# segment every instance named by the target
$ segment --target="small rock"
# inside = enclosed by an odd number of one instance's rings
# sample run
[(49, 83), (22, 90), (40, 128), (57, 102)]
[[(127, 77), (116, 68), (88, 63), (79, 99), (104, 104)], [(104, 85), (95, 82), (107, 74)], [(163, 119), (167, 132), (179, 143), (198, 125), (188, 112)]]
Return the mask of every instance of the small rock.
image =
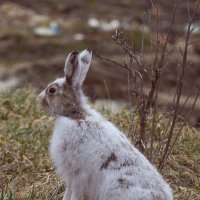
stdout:
[(90, 18), (88, 21), (88, 26), (94, 28), (98, 28), (100, 26), (100, 22), (95, 18)]
[(119, 21), (120, 20), (114, 19), (110, 21), (103, 20), (99, 20), (95, 18), (90, 18), (88, 21), (88, 26), (94, 28), (98, 28), (106, 32), (112, 31), (118, 29), (121, 25)]
[(118, 29), (120, 26), (120, 22), (116, 19), (112, 20), (110, 22), (106, 21), (102, 21), (100, 25), (100, 27), (103, 31), (107, 32), (108, 31), (112, 31)]
[(75, 41), (81, 41), (85, 39), (85, 35), (81, 33), (78, 33), (74, 35), (73, 38)]
[(39, 27), (36, 27), (33, 31), (35, 35), (45, 37), (50, 37), (58, 35), (59, 31), (59, 25), (57, 23), (53, 22), (52, 22), (49, 27), (43, 27), (45, 26), (41, 27), (43, 26)]

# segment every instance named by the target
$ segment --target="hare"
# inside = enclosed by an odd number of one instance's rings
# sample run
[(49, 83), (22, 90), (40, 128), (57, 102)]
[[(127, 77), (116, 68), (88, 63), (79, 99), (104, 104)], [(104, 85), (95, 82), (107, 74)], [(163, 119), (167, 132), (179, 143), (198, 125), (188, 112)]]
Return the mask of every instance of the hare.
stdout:
[(81, 89), (82, 84), (85, 78), (91, 62), (92, 54), (91, 50), (87, 49), (79, 53), (73, 52), (69, 54), (66, 60), (64, 70), (64, 78), (57, 79), (52, 83), (38, 96), (37, 101), (40, 108), (52, 115), (56, 116), (56, 119), (50, 146), (50, 154), (55, 164), (56, 171), (65, 183), (67, 187), (64, 195), (63, 200), (83, 200), (85, 196), (89, 200), (173, 200), (173, 195), (169, 186), (154, 167), (129, 141), (125, 135), (121, 132), (111, 123), (90, 107)]

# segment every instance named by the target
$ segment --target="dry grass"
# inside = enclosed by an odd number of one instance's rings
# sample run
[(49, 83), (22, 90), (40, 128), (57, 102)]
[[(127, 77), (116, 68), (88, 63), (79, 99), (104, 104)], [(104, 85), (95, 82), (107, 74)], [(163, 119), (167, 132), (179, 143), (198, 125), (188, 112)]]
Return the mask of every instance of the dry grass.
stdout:
[[(48, 199), (52, 200), (57, 199), (62, 199), (64, 188), (62, 184), (57, 178), (48, 155), (48, 148), (53, 122), (53, 118), (47, 117), (40, 114), (36, 109), (34, 96), (25, 91), (18, 91), (14, 93), (1, 93), (0, 96), (0, 200), (25, 199), (33, 200), (34, 199)], [(195, 200), (200, 199), (200, 172), (199, 168), (200, 162), (200, 135), (197, 130), (188, 126), (184, 128), (182, 135), (177, 144), (163, 172), (162, 173), (171, 185), (173, 187), (176, 199), (185, 200)], [(124, 112), (114, 116), (109, 116), (110, 120), (114, 122), (118, 127), (126, 132), (129, 130), (129, 113), (125, 110)], [(162, 133), (162, 128), (165, 124), (165, 119), (162, 115), (159, 121), (159, 125), (156, 130), (158, 135)]]

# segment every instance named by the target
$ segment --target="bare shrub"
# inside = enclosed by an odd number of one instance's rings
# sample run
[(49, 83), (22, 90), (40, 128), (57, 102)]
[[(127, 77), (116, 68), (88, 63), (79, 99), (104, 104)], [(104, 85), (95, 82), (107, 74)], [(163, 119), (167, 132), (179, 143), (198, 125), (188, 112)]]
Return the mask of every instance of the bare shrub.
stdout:
[(114, 64), (115, 65), (120, 67), (127, 71), (130, 108), (131, 127), (130, 129), (129, 136), (136, 145), (149, 159), (152, 163), (157, 165), (160, 170), (162, 170), (168, 158), (172, 151), (174, 146), (181, 134), (183, 128), (191, 116), (200, 92), (200, 87), (198, 79), (192, 89), (190, 91), (195, 91), (196, 95), (192, 100), (191, 108), (185, 117), (181, 116), (184, 107), (191, 96), (191, 92), (182, 104), (180, 101), (182, 94), (185, 74), (187, 73), (188, 48), (192, 43), (200, 41), (190, 41), (191, 35), (192, 33), (198, 25), (196, 17), (200, 4), (200, 0), (192, 3), (193, 7), (191, 12), (189, 1), (187, 5), (188, 17), (188, 24), (186, 32), (184, 36), (184, 47), (179, 49), (182, 57), (181, 62), (175, 64), (178, 72), (176, 77), (177, 77), (175, 92), (167, 111), (163, 114), (166, 116), (165, 129), (158, 134), (157, 131), (159, 124), (161, 110), (159, 100), (160, 90), (159, 90), (162, 77), (166, 75), (164, 70), (167, 66), (170, 56), (171, 46), (169, 44), (169, 39), (174, 27), (178, 8), (184, 3), (180, 1), (175, 2), (169, 25), (165, 33), (162, 26), (162, 20), (159, 16), (159, 4), (154, 4), (153, 1), (151, 7), (154, 11), (156, 16), (156, 20), (152, 21), (150, 11), (145, 14), (144, 21), (150, 28), (150, 32), (148, 36), (150, 44), (150, 49), (152, 57), (152, 62), (148, 63), (144, 57), (145, 45), (144, 32), (141, 33), (141, 47), (140, 51), (134, 49), (134, 43), (132, 46), (132, 36), (130, 36), (123, 30), (115, 32), (112, 37), (115, 43), (123, 50), (126, 55), (126, 60), (122, 63), (114, 61), (102, 56), (96, 52), (97, 57), (98, 57)]

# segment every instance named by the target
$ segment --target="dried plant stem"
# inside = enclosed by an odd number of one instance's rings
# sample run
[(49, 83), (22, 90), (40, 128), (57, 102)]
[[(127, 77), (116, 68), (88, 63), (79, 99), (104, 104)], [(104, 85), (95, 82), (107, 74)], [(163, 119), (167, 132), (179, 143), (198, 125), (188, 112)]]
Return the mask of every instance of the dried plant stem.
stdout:
[[(146, 155), (147, 155), (151, 162), (158, 164), (159, 169), (162, 170), (178, 139), (184, 126), (185, 126), (194, 109), (198, 96), (199, 98), (200, 89), (199, 87), (191, 108), (186, 118), (182, 119), (180, 116), (181, 112), (184, 108), (189, 99), (192, 94), (192, 91), (181, 106), (180, 104), (182, 95), (185, 74), (186, 74), (188, 51), (188, 46), (195, 42), (199, 42), (199, 40), (190, 42), (191, 33), (194, 29), (193, 23), (195, 15), (200, 4), (200, 0), (197, 3), (192, 14), (188, 9), (189, 23), (188, 28), (184, 38), (185, 42), (184, 50), (180, 49), (180, 52), (182, 56), (181, 64), (174, 62), (178, 68), (177, 83), (171, 105), (167, 111), (167, 115), (169, 118), (166, 124), (166, 128), (158, 138), (156, 132), (159, 121), (158, 117), (159, 115), (159, 95), (161, 80), (163, 76), (164, 70), (167, 66), (166, 60), (171, 58), (169, 54), (173, 46), (169, 41), (175, 21), (177, 12), (182, 1), (177, 0), (173, 7), (173, 11), (168, 30), (166, 36), (163, 35), (163, 27), (160, 21), (159, 14), (159, 7), (151, 1), (153, 9), (156, 9), (156, 22), (155, 20), (156, 30), (152, 24), (150, 13), (148, 18), (150, 29), (150, 34), (151, 50), (153, 54), (153, 60), (151, 64), (145, 62), (143, 54), (145, 47), (144, 33), (142, 33), (140, 53), (136, 53), (133, 48), (131, 42), (131, 38), (127, 37), (124, 31), (116, 31), (112, 37), (114, 41), (124, 52), (128, 58), (123, 62), (119, 63), (104, 57), (96, 53), (97, 57), (107, 61), (127, 71), (128, 79), (128, 93), (130, 113), (130, 119), (131, 123), (130, 128), (129, 135), (133, 141), (137, 141), (136, 143), (139, 149)], [(150, 86), (148, 92), (145, 87), (145, 86), (147, 79)], [(177, 122), (182, 122), (181, 126), (177, 131)], [(160, 36), (164, 40), (164, 44), (159, 42)], [(153, 33), (156, 37), (155, 42), (153, 39)], [(138, 120), (134, 121), (136, 116)], [(132, 101), (136, 101), (136, 105)], [(151, 124), (147, 121), (150, 120)]]
[(176, 99), (175, 108), (171, 124), (168, 136), (167, 143), (165, 147), (165, 149), (159, 165), (159, 166), (160, 171), (163, 167), (169, 155), (168, 151), (170, 147), (172, 137), (174, 128), (175, 126), (178, 114), (179, 105), (182, 92), (183, 84), (187, 62), (188, 48), (189, 40), (191, 32), (191, 28), (194, 16), (195, 16), (198, 6), (199, 8), (200, 1), (198, 1), (197, 6), (194, 11), (192, 16), (190, 19), (186, 35), (185, 40), (185, 44), (184, 48), (182, 64), (181, 69), (182, 69), (181, 72), (180, 77), (178, 81)]
[(173, 148), (179, 137), (183, 128), (186, 124), (188, 120), (192, 113), (193, 113), (196, 102), (200, 94), (200, 87), (199, 87), (197, 92), (192, 106), (187, 116), (184, 120), (184, 122), (177, 133), (175, 138), (169, 149), (168, 153), (167, 154), (167, 159), (171, 153)]

